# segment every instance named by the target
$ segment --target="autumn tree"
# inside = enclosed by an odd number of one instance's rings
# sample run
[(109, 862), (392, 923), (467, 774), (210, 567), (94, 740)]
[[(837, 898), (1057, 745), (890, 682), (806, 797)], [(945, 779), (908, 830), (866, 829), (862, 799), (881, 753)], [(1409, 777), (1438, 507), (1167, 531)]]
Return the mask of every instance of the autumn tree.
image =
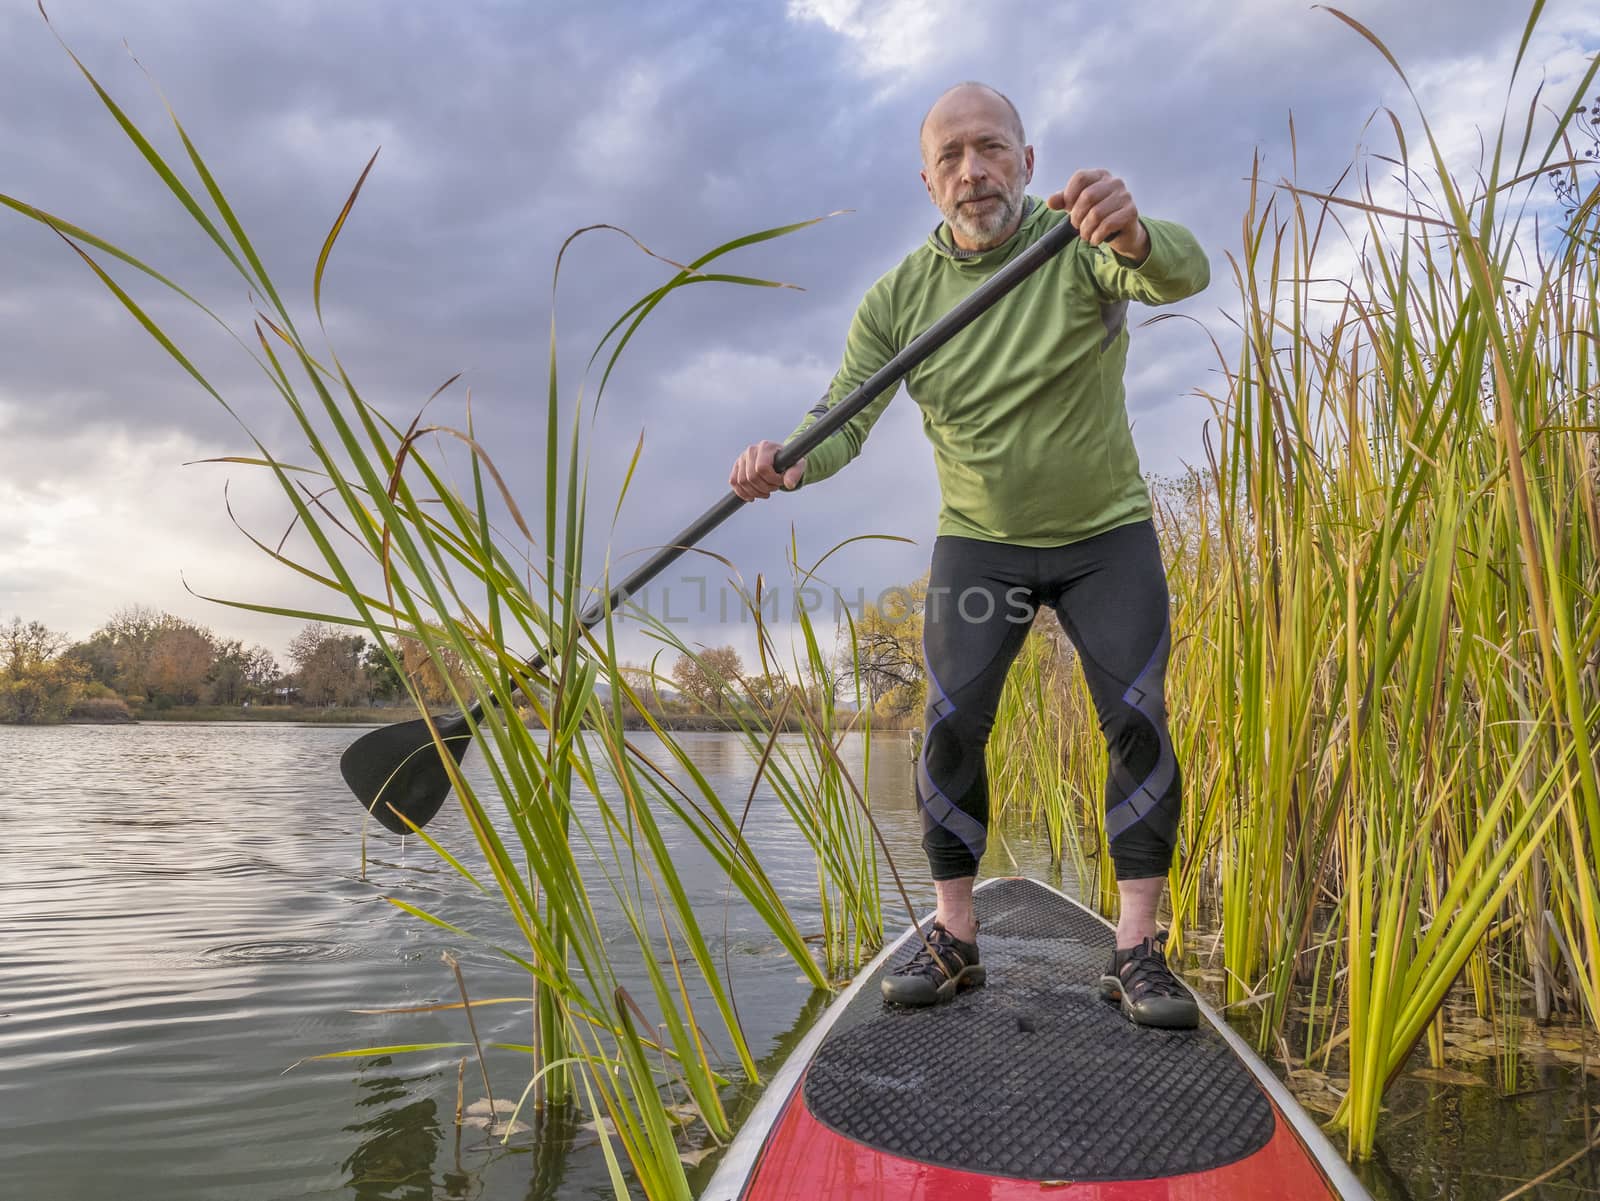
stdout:
[(924, 703), (926, 689), (922, 637), (928, 578), (925, 574), (909, 586), (886, 591), (877, 605), (866, 605), (854, 624), (854, 657), (848, 627), (842, 634), (844, 642), (837, 659), (840, 674), (848, 678), (853, 659), (858, 662), (863, 684), (875, 713), (885, 718), (901, 718), (917, 712)]
[(793, 683), (780, 673), (766, 673), (760, 676), (750, 677), (746, 682), (746, 694), (759, 711), (767, 715), (775, 715), (793, 689)]
[(402, 662), (407, 677), (412, 680), (425, 703), (431, 706), (455, 703), (451, 685), (464, 696), (469, 690), (468, 674), (455, 651), (448, 646), (436, 643), (434, 652), (431, 656), (422, 640), (412, 637), (402, 637), (399, 644)]
[(665, 706), (666, 699), (660, 695), (660, 689), (670, 681), (654, 671), (653, 666), (623, 661), (616, 669), (622, 683), (638, 698), (640, 706), (658, 715)]
[(708, 711), (719, 714), (724, 708), (724, 689), (735, 687), (743, 668), (742, 661), (736, 649), (730, 645), (705, 649), (696, 654), (681, 654), (673, 665), (672, 676), (682, 692)]
[(147, 701), (165, 706), (195, 703), (210, 696), (213, 672), (220, 645), (212, 631), (168, 613), (141, 606), (132, 606), (116, 611), (91, 638), (72, 647), (66, 657), (82, 666), (88, 679), (111, 688), (132, 701)]
[(295, 666), (302, 698), (306, 703), (324, 705), (351, 705), (365, 698), (367, 677), (363, 665), (366, 641), (360, 634), (346, 634), (325, 624), (312, 622), (306, 625), (289, 644), (288, 653)]
[(105, 689), (117, 690), (119, 665), (116, 646), (102, 632), (94, 635), (86, 641), (75, 643), (64, 652), (63, 658), (79, 666), (87, 683), (102, 685)]
[(269, 650), (259, 645), (246, 649), (241, 640), (230, 640), (216, 644), (206, 683), (206, 695), (211, 704), (238, 705), (263, 698), (280, 673), (277, 662)]
[(112, 687), (127, 699), (141, 701), (147, 697), (150, 667), (159, 633), (179, 620), (168, 614), (143, 606), (131, 606), (115, 611), (78, 657), (83, 661), (109, 665), (110, 679), (102, 679), (98, 669), (94, 677)]
[(627, 685), (642, 698), (651, 696), (659, 688), (661, 681), (650, 666), (623, 661), (618, 667), (617, 673)]
[(192, 705), (198, 703), (205, 689), (217, 648), (215, 636), (208, 630), (166, 615), (149, 642), (144, 667), (143, 691), (149, 701), (163, 708), (175, 705)]
[(65, 636), (49, 629), (37, 621), (23, 623), (20, 617), (14, 617), (9, 624), (0, 624), (0, 671), (13, 676), (54, 658), (64, 650), (68, 641)]
[(52, 631), (37, 621), (25, 623), (17, 616), (8, 624), (0, 624), (0, 722), (30, 724), (61, 721), (76, 699), (87, 673), (81, 664), (63, 657), (62, 653), (69, 641), (65, 635)]

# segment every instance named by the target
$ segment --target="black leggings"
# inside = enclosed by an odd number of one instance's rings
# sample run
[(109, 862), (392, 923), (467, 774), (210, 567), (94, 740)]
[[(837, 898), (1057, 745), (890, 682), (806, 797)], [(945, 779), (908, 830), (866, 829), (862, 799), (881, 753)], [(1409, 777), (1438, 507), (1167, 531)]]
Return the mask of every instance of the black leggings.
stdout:
[(929, 682), (923, 745), (917, 772), (917, 794), (924, 827), (923, 843), (935, 881), (973, 876), (985, 848), (989, 805), (985, 751), (1008, 670), (1026, 638), (1038, 605), (1051, 605), (1079, 656), (1110, 754), (1105, 799), (1107, 833), (1118, 880), (1166, 875), (1174, 850), (1180, 803), (1180, 775), (1166, 721), (1164, 681), (1170, 643), (1169, 598), (1155, 527), (1147, 520), (1063, 546), (1032, 548), (956, 536), (935, 538), (922, 641)]

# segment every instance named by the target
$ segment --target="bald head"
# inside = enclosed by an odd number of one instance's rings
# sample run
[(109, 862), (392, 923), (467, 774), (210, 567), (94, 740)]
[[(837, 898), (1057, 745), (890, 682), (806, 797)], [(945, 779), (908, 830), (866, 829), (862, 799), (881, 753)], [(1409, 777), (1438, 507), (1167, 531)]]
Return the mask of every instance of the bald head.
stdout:
[(925, 115), (919, 128), (919, 146), (926, 161), (928, 153), (927, 138), (929, 126), (938, 117), (951, 110), (964, 110), (975, 106), (994, 109), (993, 116), (1008, 125), (1018, 146), (1024, 145), (1026, 140), (1020, 114), (1010, 99), (993, 87), (978, 81), (964, 81), (949, 88), (936, 99)]
[(946, 219), (954, 245), (961, 250), (982, 250), (1002, 243), (1016, 231), (1026, 209), (1025, 188), (1033, 173), (1033, 151), (1025, 142), (1021, 120), (1013, 103), (992, 87), (968, 81), (946, 90), (929, 109), (921, 126), (922, 177), (930, 198)]

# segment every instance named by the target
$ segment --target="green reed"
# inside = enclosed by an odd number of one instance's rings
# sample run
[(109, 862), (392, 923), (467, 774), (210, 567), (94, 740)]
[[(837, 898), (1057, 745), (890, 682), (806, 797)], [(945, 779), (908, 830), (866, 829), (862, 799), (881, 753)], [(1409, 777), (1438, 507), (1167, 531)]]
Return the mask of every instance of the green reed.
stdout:
[[(796, 642), (785, 665), (772, 622), (772, 601), (779, 596), (759, 576), (752, 591), (730, 580), (756, 637), (764, 682), (780, 675), (786, 684), (781, 689), (761, 688), (745, 674), (726, 673), (681, 640), (669, 624), (647, 612), (640, 613), (649, 635), (677, 655), (690, 656), (716, 687), (728, 720), (757, 764), (744, 805), (752, 805), (763, 781), (777, 797), (814, 856), (822, 928), (816, 939), (822, 951), (824, 969), (831, 980), (848, 977), (872, 957), (883, 941), (883, 924), (878, 851), (882, 841), (872, 822), (870, 805), (871, 709), (859, 663), (853, 657), (848, 669), (834, 664), (820, 640), (808, 604), (795, 605)], [(864, 742), (864, 766), (859, 782), (845, 768), (839, 749), (844, 736), (859, 732)], [(833, 550), (806, 571), (794, 566), (793, 596), (822, 598), (814, 574)], [(840, 710), (840, 693), (849, 690), (850, 711)], [(848, 617), (849, 611), (836, 591), (832, 601)], [(780, 737), (792, 725), (799, 738)], [(633, 696), (634, 703), (645, 713), (642, 697)], [(668, 734), (646, 716), (664, 738)]]
[[(1600, 1018), (1600, 554), (1600, 309), (1600, 186), (1564, 140), (1598, 70), (1554, 107), (1559, 132), (1534, 141), (1535, 108), (1506, 116), (1484, 162), (1468, 172), (1447, 162), (1424, 115), (1424, 145), (1410, 146), (1398, 117), (1383, 172), (1402, 186), (1397, 201), (1361, 177), (1352, 196), (1252, 177), (1241, 252), (1230, 256), (1240, 309), (1236, 350), (1220, 351), (1226, 388), (1213, 394), (1207, 472), (1156, 490), (1173, 597), (1174, 651), (1167, 686), (1186, 794), (1179, 855), (1171, 876), (1174, 924), (1221, 926), (1226, 1002), (1259, 1006), (1261, 1046), (1278, 1048), (1297, 988), (1317, 1001), (1301, 1054), (1326, 1066), (1338, 1048), (1350, 1078), (1335, 1120), (1354, 1156), (1370, 1154), (1384, 1091), (1420, 1046), (1437, 1065), (1450, 1056), (1440, 1008), (1457, 985), (1498, 1034), (1502, 1084), (1513, 1084), (1522, 970), (1535, 974), (1535, 1004)], [(1100, 734), (1071, 691), (1057, 689), (1057, 711), (1068, 716), (1068, 773), (1097, 754)], [(1565, 226), (1538, 219), (1537, 193), (1552, 170), (1568, 179), (1577, 202)], [(1376, 34), (1330, 9), (1379, 51), (1405, 77)], [(1534, 6), (1512, 74), (1515, 80), (1541, 10)]]
[[(286, 568), (329, 589), (330, 612), (237, 602), (238, 607), (360, 628), (381, 646), (425, 717), (430, 706), (404, 660), (407, 640), (419, 644), (458, 707), (486, 706), (473, 734), (490, 783), (482, 790), (442, 750), (472, 842), (447, 848), (425, 830), (417, 833), (468, 886), (497, 897), (518, 933), (515, 945), (492, 948), (527, 973), (533, 1036), (527, 1044), (488, 1044), (526, 1057), (529, 1069), (522, 1106), (584, 1108), (594, 1117), (616, 1194), (627, 1195), (624, 1160), (648, 1198), (687, 1198), (681, 1129), (664, 1106), (663, 1090), (688, 1098), (706, 1137), (721, 1142), (732, 1134), (719, 1090), (727, 1082), (710, 1046), (725, 1046), (746, 1079), (760, 1078), (723, 973), (668, 848), (674, 826), (695, 839), (815, 987), (829, 982), (742, 832), (742, 815), (729, 807), (683, 748), (661, 729), (655, 750), (631, 738), (622, 723), (629, 687), (619, 664), (612, 613), (590, 630), (581, 625), (588, 503), (583, 433), (592, 417), (581, 404), (563, 405), (552, 316), (540, 518), (530, 524), (484, 449), (469, 410), (459, 425), (394, 422), (366, 399), (332, 348), (312, 348), (199, 150), (172, 114), (181, 157), (167, 159), (74, 55), (74, 63), (144, 160), (259, 302), (244, 337), (177, 284), (113, 243), (16, 198), (0, 195), (0, 204), (52, 228), (201, 389), (238, 419), (238, 412), (102, 260), (111, 259), (202, 309), (252, 358), (301, 433), (300, 462), (282, 457), (245, 430), (254, 450), (226, 461), (271, 473), (294, 515), (295, 540), (255, 544)], [(766, 771), (823, 816), (812, 845), (848, 856), (821, 869), (856, 889), (845, 912), (856, 949), (875, 944), (876, 879), (846, 836), (836, 754), (837, 714), (824, 702), (805, 751)], [(603, 368), (595, 399), (640, 322), (675, 289), (692, 284), (780, 285), (708, 268), (733, 250), (801, 228), (796, 224), (725, 243), (681, 269), (623, 313), (590, 360)], [(322, 245), (312, 278), (313, 316), (324, 342), (321, 287), (336, 241), (373, 164), (369, 162)], [(822, 795), (814, 797), (797, 783), (807, 762), (821, 763)], [(396, 899), (394, 905), (463, 939), (476, 936)], [(369, 1055), (429, 1048), (413, 1045), (342, 1052)], [(619, 946), (607, 939), (619, 920), (629, 939)], [(534, 651), (550, 666), (533, 673), (526, 664)], [(819, 654), (808, 628), (806, 653), (814, 667)], [(462, 488), (450, 476), (464, 462), (469, 470)], [(556, 261), (553, 300), (568, 239)]]

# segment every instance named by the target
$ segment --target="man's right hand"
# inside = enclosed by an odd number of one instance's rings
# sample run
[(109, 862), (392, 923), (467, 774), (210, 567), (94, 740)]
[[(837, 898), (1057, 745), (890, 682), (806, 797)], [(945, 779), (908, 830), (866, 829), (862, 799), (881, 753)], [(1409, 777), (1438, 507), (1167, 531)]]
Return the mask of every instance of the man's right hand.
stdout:
[(762, 441), (749, 446), (736, 461), (730, 474), (729, 482), (736, 494), (746, 501), (764, 498), (781, 489), (792, 489), (800, 485), (807, 461), (803, 458), (781, 475), (773, 467), (774, 458), (782, 444), (770, 441)]

